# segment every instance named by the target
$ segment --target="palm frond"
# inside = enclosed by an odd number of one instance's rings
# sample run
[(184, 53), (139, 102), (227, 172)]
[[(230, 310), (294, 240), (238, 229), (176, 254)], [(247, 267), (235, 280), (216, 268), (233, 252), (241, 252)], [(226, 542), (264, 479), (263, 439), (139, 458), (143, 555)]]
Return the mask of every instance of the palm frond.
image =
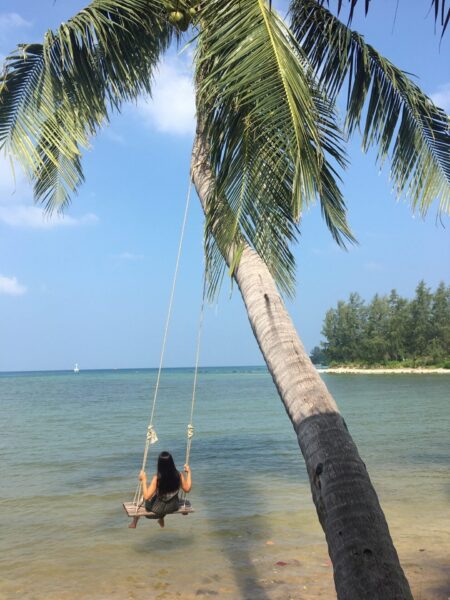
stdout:
[[(450, 8), (446, 8), (446, 0), (431, 0), (431, 7), (434, 11), (435, 22), (440, 24), (442, 28), (441, 37), (443, 36), (450, 20)], [(360, 0), (348, 0), (347, 4), (348, 8), (348, 23), (350, 24), (353, 18), (355, 9), (359, 2), (361, 4)], [(342, 11), (344, 3), (343, 0), (335, 0), (335, 4), (337, 4), (337, 12), (339, 15)], [(368, 13), (371, 0), (364, 0), (364, 9), (366, 16)], [(315, 0), (321, 5), (327, 4), (327, 6), (330, 6), (330, 0)]]
[(435, 19), (437, 23), (439, 20), (442, 28), (441, 37), (443, 36), (447, 28), (450, 21), (450, 7), (446, 8), (446, 0), (432, 0), (431, 6), (434, 7)]
[(167, 10), (163, 0), (95, 0), (54, 32), (48, 31), (43, 44), (21, 45), (6, 58), (4, 71), (0, 79), (0, 148), (17, 159), (35, 183), (37, 198), (45, 202), (49, 210), (62, 208), (82, 179), (80, 149), (88, 145), (89, 136), (94, 134), (113, 110), (118, 110), (124, 101), (136, 98), (142, 92), (150, 92), (153, 73), (162, 51), (169, 45), (173, 29), (167, 21)]
[[(347, 0), (349, 13), (348, 16), (348, 21), (349, 23), (353, 20), (354, 12), (356, 7), (360, 0)], [(337, 7), (337, 13), (340, 14), (343, 8), (344, 2), (343, 0), (336, 0)], [(372, 0), (364, 0), (364, 6), (365, 14), (367, 15), (369, 9), (370, 1)], [(330, 4), (330, 0), (316, 0), (320, 5), (324, 5), (326, 3), (328, 7)], [(438, 0), (433, 0), (436, 1)]]
[(364, 41), (363, 37), (350, 29), (314, 0), (292, 0), (290, 9), (292, 17), (292, 30), (297, 40), (302, 46), (319, 81), (331, 99), (335, 99), (346, 82), (348, 83), (346, 127), (350, 134), (357, 129), (362, 129), (364, 151), (373, 146), (378, 148), (378, 160), (381, 165), (391, 153), (391, 176), (398, 194), (406, 193), (410, 200), (412, 208), (425, 215), (433, 202), (437, 201), (439, 212), (450, 212), (450, 129), (448, 116), (430, 100), (410, 78)]
[(198, 100), (197, 113), (203, 117), (203, 128), (209, 147), (211, 163), (216, 180), (215, 194), (208, 200), (206, 239), (207, 258), (217, 271), (212, 280), (220, 282), (220, 257), (212, 238), (217, 241), (222, 254), (233, 255), (232, 268), (239, 256), (240, 240), (245, 239), (263, 258), (284, 293), (292, 292), (294, 277), (294, 258), (289, 246), (298, 237), (298, 222), (305, 206), (318, 198), (334, 238), (341, 244), (353, 238), (346, 221), (345, 206), (337, 184), (338, 179), (336, 168), (345, 164), (333, 107), (315, 86), (300, 49), (275, 11), (263, 0), (243, 0), (233, 3), (210, 0), (202, 10), (197, 62)]
[[(46, 212), (50, 213), (57, 207), (64, 207), (68, 205), (72, 194), (84, 180), (81, 164), (81, 155), (77, 148), (72, 152), (66, 147), (64, 153), (60, 151), (59, 147), (54, 141), (65, 124), (57, 113), (48, 119), (42, 128), (42, 134), (36, 145), (36, 150), (40, 158), (40, 164), (34, 175), (34, 197), (37, 202), (44, 205)], [(71, 125), (72, 129), (77, 127), (77, 121)], [(49, 135), (49, 131), (55, 131), (55, 135)]]

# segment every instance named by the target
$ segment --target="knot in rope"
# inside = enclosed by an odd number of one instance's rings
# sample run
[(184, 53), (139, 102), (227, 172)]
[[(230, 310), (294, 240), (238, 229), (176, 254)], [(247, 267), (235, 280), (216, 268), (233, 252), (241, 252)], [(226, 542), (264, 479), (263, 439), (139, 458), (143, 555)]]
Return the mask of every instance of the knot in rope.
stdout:
[(187, 428), (187, 438), (190, 439), (193, 437), (194, 433), (194, 428), (192, 424), (189, 424)]
[(153, 444), (157, 442), (158, 441), (158, 437), (152, 425), (149, 425), (147, 431), (147, 441), (149, 444)]

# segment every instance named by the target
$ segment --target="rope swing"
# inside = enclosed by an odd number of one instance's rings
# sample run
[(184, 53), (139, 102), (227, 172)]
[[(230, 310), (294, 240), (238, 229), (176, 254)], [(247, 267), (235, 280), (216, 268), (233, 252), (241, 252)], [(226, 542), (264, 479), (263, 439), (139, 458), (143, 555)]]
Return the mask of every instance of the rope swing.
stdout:
[[(164, 332), (157, 376), (153, 397), (149, 422), (148, 424), (141, 469), (145, 471), (151, 446), (159, 440), (154, 425), (154, 419), (167, 340), (170, 323), (182, 249), (191, 197), (192, 182), (190, 178), (180, 236), (176, 261), (170, 296)], [(185, 464), (189, 464), (192, 441), (194, 433), (193, 419), (197, 386), (202, 331), (205, 300), (205, 283), (206, 279), (204, 273), (202, 299), (198, 326), (196, 351), (193, 386), (192, 391), (190, 416), (187, 431)], [(130, 517), (147, 516), (143, 503), (142, 482), (138, 482), (133, 501), (122, 504)], [(184, 493), (178, 513), (186, 514), (193, 511), (190, 504), (186, 499)]]

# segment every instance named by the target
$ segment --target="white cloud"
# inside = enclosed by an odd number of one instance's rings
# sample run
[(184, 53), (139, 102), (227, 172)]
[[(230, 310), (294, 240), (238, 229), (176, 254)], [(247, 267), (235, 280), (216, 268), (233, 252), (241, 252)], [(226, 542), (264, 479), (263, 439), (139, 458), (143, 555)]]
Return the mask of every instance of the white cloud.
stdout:
[(181, 135), (192, 134), (195, 129), (195, 101), (192, 77), (187, 63), (178, 56), (167, 60), (161, 64), (152, 91), (152, 98), (142, 98), (138, 100), (137, 105), (138, 115), (149, 125), (162, 132)]
[[(14, 34), (16, 30), (30, 28), (32, 25), (32, 23), (23, 18), (21, 15), (15, 12), (1, 13), (0, 11), (0, 41), (5, 44), (7, 43), (9, 47), (12, 38), (12, 34)], [(4, 56), (1, 57), (1, 63), (4, 60)]]
[(121, 260), (130, 261), (141, 260), (144, 258), (143, 255), (140, 255), (129, 252), (125, 251), (127, 252), (123, 252), (116, 257), (120, 259)]
[(77, 218), (68, 214), (62, 215), (55, 214), (49, 217), (40, 206), (33, 205), (32, 200), (33, 193), (29, 182), (21, 169), (17, 165), (13, 174), (10, 163), (3, 157), (0, 161), (0, 222), (12, 227), (40, 229), (49, 229), (64, 226), (75, 226), (95, 223), (99, 220), (96, 215), (89, 213)]
[(16, 277), (8, 277), (0, 274), (0, 294), (16, 296), (26, 294), (27, 288), (19, 283)]
[(7, 13), (0, 13), (0, 32), (8, 32), (10, 29), (27, 28), (32, 27), (32, 23), (23, 18), (20, 14), (13, 12)]
[(443, 109), (448, 113), (450, 112), (450, 83), (446, 83), (446, 84), (439, 86), (438, 90), (435, 93), (431, 94), (431, 98), (435, 104), (439, 107)]
[(0, 221), (12, 227), (17, 227), (39, 229), (49, 229), (62, 226), (74, 226), (94, 223), (98, 221), (98, 217), (91, 213), (86, 214), (80, 217), (74, 217), (67, 215), (54, 214), (50, 216), (45, 213), (42, 209), (36, 206), (18, 205), (12, 206), (0, 206)]
[(28, 182), (22, 170), (16, 164), (13, 171), (11, 164), (8, 160), (3, 157), (0, 160), (0, 204), (17, 202), (26, 196), (32, 193), (30, 184)]
[(112, 128), (107, 126), (102, 131), (103, 134), (108, 140), (121, 145), (125, 144), (125, 138), (121, 135), (115, 132)]

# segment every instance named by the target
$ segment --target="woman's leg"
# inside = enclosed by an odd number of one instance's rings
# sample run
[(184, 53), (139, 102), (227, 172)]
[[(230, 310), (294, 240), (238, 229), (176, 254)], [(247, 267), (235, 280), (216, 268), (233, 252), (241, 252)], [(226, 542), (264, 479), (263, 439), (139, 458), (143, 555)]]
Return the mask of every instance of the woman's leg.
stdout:
[(135, 516), (132, 521), (129, 525), (128, 527), (131, 528), (136, 528), (138, 522), (140, 517), (139, 516)]

